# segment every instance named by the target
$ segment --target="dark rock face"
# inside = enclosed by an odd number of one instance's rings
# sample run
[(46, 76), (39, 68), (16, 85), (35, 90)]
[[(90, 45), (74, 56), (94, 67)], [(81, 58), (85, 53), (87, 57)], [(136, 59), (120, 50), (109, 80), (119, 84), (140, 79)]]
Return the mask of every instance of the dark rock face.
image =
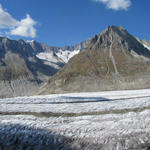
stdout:
[[(0, 50), (4, 52), (1, 53), (5, 53), (5, 57), (4, 54), (0, 61), (3, 61), (6, 65), (7, 66), (5, 67), (10, 66), (10, 68), (15, 69), (13, 68), (20, 70), (21, 68), (26, 72), (30, 74), (35, 77), (35, 76), (40, 79), (40, 76), (38, 76), (38, 73), (41, 73), (47, 76), (50, 76), (58, 71), (53, 68), (44, 64), (43, 63), (43, 62), (34, 55), (32, 47), (28, 44), (26, 43), (22, 40), (17, 41), (13, 41), (8, 39), (5, 41), (5, 37), (1, 43), (2, 47)], [(16, 65), (20, 65), (20, 69), (18, 66), (16, 67), (15, 67)], [(14, 65), (14, 68), (11, 67), (13, 67)], [(18, 60), (17, 58), (18, 56)], [(21, 62), (22, 60), (22, 64)]]
[(59, 50), (60, 48), (61, 47), (47, 46), (46, 44), (37, 42), (38, 41), (32, 41), (27, 43), (32, 47), (33, 51), (34, 49), (34, 54), (36, 54), (42, 52), (55, 52)]
[(72, 58), (71, 59), (68, 64), (49, 80), (49, 82), (41, 89), (40, 93), (44, 94), (53, 93), (71, 92), (92, 91), (109, 90), (124, 89), (145, 88), (149, 87), (150, 80), (149, 76), (150, 70), (150, 51), (141, 44), (136, 38), (129, 34), (126, 30), (121, 27), (111, 26), (106, 29), (100, 34), (93, 37), (90, 42), (88, 46), (77, 55)]
[(75, 49), (82, 51), (85, 47), (86, 48), (91, 41), (91, 39), (88, 39), (84, 41), (79, 43), (80, 44), (75, 45), (74, 48)]
[(61, 49), (65, 51), (66, 50), (71, 51), (78, 50), (82, 50), (90, 43), (91, 39), (88, 39), (84, 41), (79, 43), (74, 46), (66, 46), (62, 47), (52, 46), (47, 46), (46, 44), (37, 42), (38, 41), (32, 41), (27, 43), (30, 45), (34, 51), (34, 53), (45, 52), (52, 52), (56, 53), (57, 52)]

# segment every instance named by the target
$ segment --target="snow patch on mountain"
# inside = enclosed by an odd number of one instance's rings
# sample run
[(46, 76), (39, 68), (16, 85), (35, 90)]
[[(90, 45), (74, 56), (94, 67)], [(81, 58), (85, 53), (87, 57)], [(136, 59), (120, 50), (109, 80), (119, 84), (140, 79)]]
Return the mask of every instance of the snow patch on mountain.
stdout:
[(68, 62), (71, 57), (72, 59), (72, 57), (80, 52), (80, 50), (68, 51), (70, 50), (63, 50), (61, 49), (55, 54), (66, 63)]
[(53, 53), (44, 52), (40, 52), (42, 53), (38, 53), (36, 56), (40, 59), (44, 60), (55, 63), (62, 62), (64, 62), (56, 56), (55, 57)]
[(140, 40), (137, 38), (136, 38), (143, 46), (149, 50), (150, 50), (150, 42), (146, 40)]
[(150, 46), (148, 46), (148, 45), (143, 43), (143, 46), (149, 50), (150, 50)]
[(83, 49), (90, 43), (90, 39), (86, 39), (88, 40), (81, 42), (74, 46), (69, 46), (59, 47), (49, 46), (43, 43), (40, 43), (33, 40), (31, 41), (27, 41), (25, 42), (31, 46), (33, 50), (33, 54), (34, 54), (40, 59), (46, 61), (46, 63), (67, 63), (71, 57), (72, 59), (72, 57), (77, 54)]
[(44, 63), (45, 64), (53, 67), (59, 70), (64, 64), (64, 61), (58, 57), (56, 56), (55, 55), (53, 52), (42, 52), (40, 53), (39, 53), (35, 56), (37, 57), (43, 61)]
[(81, 51), (79, 50), (70, 51), (68, 50), (63, 50), (61, 49), (57, 52), (53, 52), (55, 53), (49, 52), (42, 52), (37, 54), (36, 57), (37, 57), (42, 60), (57, 64), (58, 63), (67, 63), (69, 60), (71, 58), (75, 55), (79, 53)]

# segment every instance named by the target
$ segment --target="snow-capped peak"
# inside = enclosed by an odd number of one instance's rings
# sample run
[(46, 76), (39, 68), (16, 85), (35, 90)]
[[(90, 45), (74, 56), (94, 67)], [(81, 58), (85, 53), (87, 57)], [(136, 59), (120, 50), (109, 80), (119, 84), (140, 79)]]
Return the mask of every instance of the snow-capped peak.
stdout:
[(32, 43), (36, 40), (26, 40), (27, 43)]

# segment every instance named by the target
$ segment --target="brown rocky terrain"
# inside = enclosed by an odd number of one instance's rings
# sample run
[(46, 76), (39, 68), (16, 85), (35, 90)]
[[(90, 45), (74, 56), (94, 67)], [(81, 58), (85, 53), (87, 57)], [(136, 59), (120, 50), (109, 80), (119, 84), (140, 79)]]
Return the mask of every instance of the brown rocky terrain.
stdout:
[(83, 92), (107, 90), (127, 89), (148, 88), (150, 87), (150, 51), (141, 44), (135, 37), (130, 34), (124, 29), (121, 27), (114, 26), (110, 26), (98, 35), (95, 35), (92, 39), (89, 45), (82, 51), (77, 55), (70, 59), (70, 61), (55, 75), (49, 80), (49, 82), (42, 87), (39, 93), (42, 94), (56, 93), (73, 92)]

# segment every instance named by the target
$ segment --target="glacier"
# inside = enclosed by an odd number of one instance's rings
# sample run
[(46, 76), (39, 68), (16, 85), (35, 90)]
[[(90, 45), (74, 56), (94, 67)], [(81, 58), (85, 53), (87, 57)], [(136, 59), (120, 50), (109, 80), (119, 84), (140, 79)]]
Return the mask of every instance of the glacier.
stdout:
[[(13, 148), (14, 144), (21, 142), (20, 146), (25, 147), (32, 148), (36, 150), (44, 148), (44, 150), (50, 148), (50, 145), (54, 149), (78, 149), (88, 150), (92, 149), (97, 150), (128, 150), (132, 149), (137, 150), (139, 149), (144, 150), (148, 149), (150, 145), (150, 89), (144, 89), (142, 90), (133, 90), (111, 91), (84, 93), (78, 93), (58, 94), (38, 96), (8, 98), (6, 99), (0, 99), (0, 148)], [(21, 149), (17, 144), (15, 149)]]

